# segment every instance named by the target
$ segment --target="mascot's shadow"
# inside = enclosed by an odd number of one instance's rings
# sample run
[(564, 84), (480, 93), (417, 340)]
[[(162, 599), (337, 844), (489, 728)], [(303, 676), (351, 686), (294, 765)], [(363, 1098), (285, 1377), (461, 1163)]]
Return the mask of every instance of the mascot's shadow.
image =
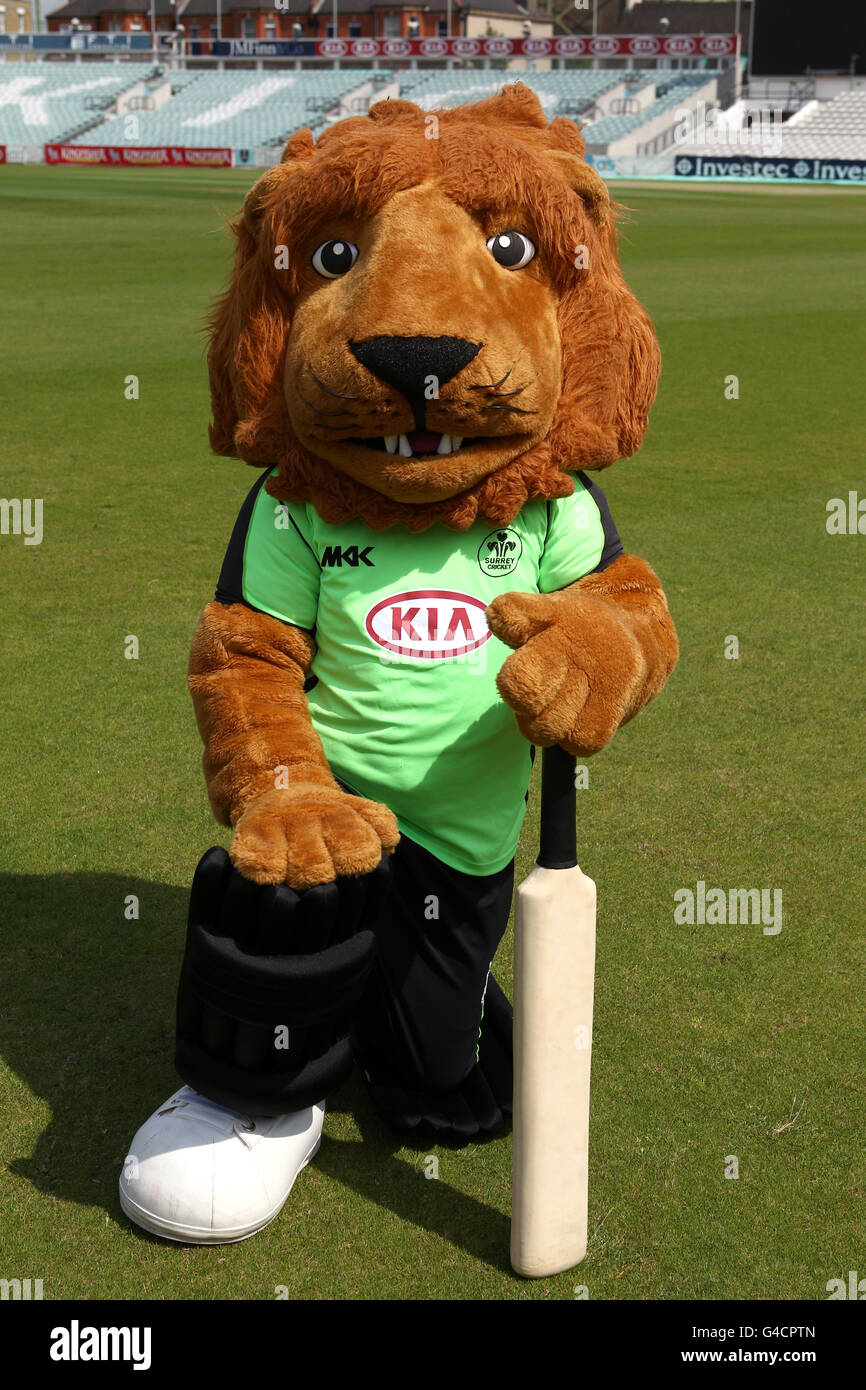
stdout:
[[(0, 875), (3, 945), (0, 987), (4, 1003), (0, 1023), (0, 1049), (8, 1067), (50, 1111), (49, 1121), (34, 1143), (31, 1126), (34, 1107), (22, 1098), (22, 1122), (11, 1121), (4, 1162), (9, 1172), (47, 1196), (101, 1208), (123, 1223), (116, 1182), (133, 1133), (152, 1110), (181, 1084), (173, 1068), (175, 996), (183, 951), (189, 889), (119, 875), (73, 873), (42, 876)], [(374, 1112), (357, 1070), (329, 1103), (329, 1111), (352, 1114), (364, 1142), (325, 1141), (315, 1162), (318, 1170), (411, 1223), (426, 1228), (494, 1267), (507, 1268), (508, 1223), (507, 1216), (453, 1189), (447, 1182), (447, 1150), (441, 1149), (442, 1180), (425, 1180), (422, 1156), (434, 1148), (434, 1140), (418, 1141), (415, 1162), (396, 1157), (404, 1142), (386, 1128)], [(123, 910), (131, 894), (139, 900), (139, 919), (127, 920)]]

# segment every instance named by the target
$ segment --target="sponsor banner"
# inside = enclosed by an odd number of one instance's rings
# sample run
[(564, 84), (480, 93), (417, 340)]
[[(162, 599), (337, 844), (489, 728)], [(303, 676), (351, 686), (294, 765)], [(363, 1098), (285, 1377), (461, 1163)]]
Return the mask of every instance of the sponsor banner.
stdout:
[(0, 164), (6, 163), (6, 145), (0, 145)]
[[(568, 37), (564, 36), (510, 38), (497, 36), (470, 38), (323, 39), (315, 41), (315, 55), (319, 57), (344, 58), (434, 58), (582, 57), (720, 57), (735, 54), (737, 36), (722, 34), (706, 35)], [(241, 56), (237, 45), (245, 41), (233, 41), (232, 53)], [(257, 52), (266, 46), (256, 42)]]
[[(7, 50), (82, 51), (123, 51), (148, 50), (152, 47), (150, 33), (119, 34), (80, 32), (76, 34), (66, 33), (41, 33), (21, 35), (0, 35), (0, 54)], [(160, 35), (160, 39), (168, 39), (174, 36)]]
[[(643, 59), (658, 57), (722, 57), (736, 53), (736, 36), (729, 34), (696, 35), (564, 36), (509, 38), (495, 36), (472, 38), (399, 38), (272, 39), (184, 40), (184, 52), (201, 52), (204, 44), (209, 44), (209, 52), (216, 57), (295, 57), (368, 60), (382, 58), (425, 58), (429, 59), (470, 58), (630, 57)], [(151, 33), (117, 34), (79, 32), (75, 34), (0, 35), (0, 54), (5, 50), (145, 51), (151, 48)], [(175, 34), (159, 33), (157, 43), (164, 47), (176, 44)]]
[(188, 147), (176, 148), (172, 147), (171, 151), (172, 163), (180, 164), (186, 167), (232, 167), (232, 150), (228, 148), (202, 148)]
[(209, 52), (215, 57), (316, 57), (317, 44), (315, 40), (269, 40), (247, 39), (212, 40), (209, 45)]
[(512, 38), (496, 36), (469, 38), (336, 38), (316, 40), (281, 40), (235, 39), (214, 41), (210, 49), (215, 56), (231, 57), (308, 56), (335, 60), (484, 58), (621, 57), (647, 58), (660, 57), (721, 57), (735, 54), (737, 36), (726, 34), (677, 35), (570, 37), (563, 36)]
[(728, 155), (699, 156), (695, 155), (677, 155), (674, 164), (674, 174), (680, 177), (711, 178), (753, 178), (763, 180), (795, 180), (813, 182), (833, 182), (866, 183), (866, 160), (860, 161), (826, 158), (803, 158), (753, 155), (741, 156), (734, 153)]
[(232, 167), (232, 150), (225, 148), (164, 147), (141, 147), (135, 146), (113, 147), (61, 144), (47, 144), (43, 150), (46, 164), (110, 165), (117, 166), (208, 167)]

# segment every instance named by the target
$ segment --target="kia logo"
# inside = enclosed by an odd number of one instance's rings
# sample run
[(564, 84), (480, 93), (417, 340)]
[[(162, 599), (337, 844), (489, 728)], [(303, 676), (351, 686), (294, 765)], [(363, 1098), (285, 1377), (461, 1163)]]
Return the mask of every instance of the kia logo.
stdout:
[(398, 592), (381, 600), (368, 610), (365, 621), (365, 629), (369, 637), (380, 647), (400, 655), (432, 660), (458, 657), (479, 648), (492, 637), (485, 616), (486, 605), (484, 601), (459, 591), (432, 589)]

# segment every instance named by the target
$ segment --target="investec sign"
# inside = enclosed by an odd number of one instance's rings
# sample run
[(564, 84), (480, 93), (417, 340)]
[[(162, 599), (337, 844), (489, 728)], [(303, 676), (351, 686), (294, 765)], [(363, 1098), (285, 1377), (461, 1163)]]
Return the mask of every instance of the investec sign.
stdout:
[(840, 159), (827, 159), (817, 158), (803, 159), (732, 155), (695, 156), (685, 155), (677, 157), (674, 167), (675, 174), (680, 177), (711, 178), (752, 178), (762, 180), (798, 180), (816, 182), (833, 182), (866, 183), (866, 163)]

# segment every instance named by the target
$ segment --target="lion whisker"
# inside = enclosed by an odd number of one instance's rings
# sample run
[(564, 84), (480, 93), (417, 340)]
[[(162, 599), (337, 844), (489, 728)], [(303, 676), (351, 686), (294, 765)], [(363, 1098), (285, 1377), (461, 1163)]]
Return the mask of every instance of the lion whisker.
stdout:
[(498, 381), (494, 383), (483, 383), (476, 385), (469, 386), (468, 390), (478, 390), (495, 389), (502, 385), (508, 378), (513, 370), (520, 355), (518, 352), (518, 357), (512, 362), (511, 366), (502, 378)]
[(306, 406), (317, 414), (331, 417), (353, 415), (348, 409), (335, 412), (324, 411), (313, 403), (302, 396), (301, 398)]
[(525, 383), (524, 385), (509, 392), (503, 392), (490, 390), (489, 395), (501, 398), (512, 397), (522, 393), (530, 383)]
[[(329, 430), (342, 431), (345, 433), (349, 428), (349, 424), (337, 424), (331, 425), (317, 422), (317, 428), (321, 430)], [(347, 438), (351, 438), (353, 436), (347, 436)]]
[(335, 392), (319, 379), (311, 367), (309, 367), (310, 374), (319, 386), (328, 394), (340, 399), (344, 399), (356, 401), (361, 401), (365, 397), (359, 397), (342, 393)]
[[(476, 385), (469, 386), (468, 390), (495, 390), (504, 383), (512, 373), (524, 350), (522, 347), (506, 373), (499, 381), (492, 383), (483, 383)], [(511, 394), (509, 393), (500, 393), (503, 394)]]

